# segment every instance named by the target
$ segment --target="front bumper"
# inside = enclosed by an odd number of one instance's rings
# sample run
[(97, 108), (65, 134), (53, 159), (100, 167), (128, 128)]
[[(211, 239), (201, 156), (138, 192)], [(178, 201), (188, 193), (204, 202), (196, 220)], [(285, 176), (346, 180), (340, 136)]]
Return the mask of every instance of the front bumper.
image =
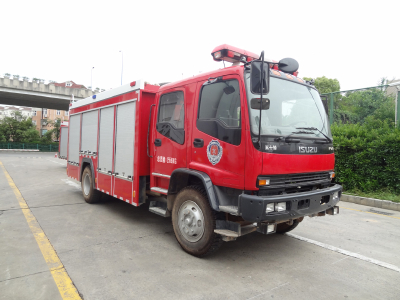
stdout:
[[(340, 200), (342, 190), (342, 186), (336, 184), (324, 189), (323, 189), (306, 192), (281, 195), (271, 196), (258, 196), (243, 194), (239, 195), (239, 204), (238, 211), (239, 213), (245, 221), (254, 222), (275, 222), (295, 219), (325, 211), (330, 208), (334, 207)], [(278, 202), (286, 202), (286, 211), (266, 213), (266, 205), (269, 203), (275, 203)], [(339, 196), (337, 199), (333, 200), (333, 193), (338, 192)]]

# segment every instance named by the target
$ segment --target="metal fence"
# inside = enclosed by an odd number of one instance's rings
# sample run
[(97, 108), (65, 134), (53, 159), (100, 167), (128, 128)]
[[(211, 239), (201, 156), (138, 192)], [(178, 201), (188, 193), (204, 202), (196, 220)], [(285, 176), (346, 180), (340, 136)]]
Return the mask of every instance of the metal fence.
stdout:
[(53, 144), (47, 145), (38, 144), (26, 143), (8, 142), (6, 143), (0, 143), (0, 149), (19, 150), (38, 150), (44, 152), (57, 152), (58, 150), (58, 145)]
[[(328, 93), (320, 94), (328, 113), (331, 125), (335, 122), (342, 123), (352, 123), (350, 119), (346, 121), (340, 119), (339, 113), (346, 113), (344, 112), (339, 112), (339, 106), (343, 104), (346, 100), (352, 97), (356, 97), (358, 92), (360, 97), (363, 97), (363, 91), (364, 93), (364, 97), (368, 96), (365, 92), (369, 92), (373, 93), (375, 91), (380, 93), (386, 97), (391, 97), (394, 102), (395, 125), (399, 127), (398, 117), (400, 117), (400, 82), (395, 82), (397, 83), (391, 84), (383, 85), (358, 89), (340, 91)], [(364, 105), (370, 105), (371, 103), (364, 102)], [(347, 112), (351, 117), (351, 109)], [(357, 122), (355, 117), (353, 123), (358, 123)], [(360, 105), (359, 103), (355, 103), (352, 105)], [(379, 106), (379, 103), (376, 103), (377, 107)]]

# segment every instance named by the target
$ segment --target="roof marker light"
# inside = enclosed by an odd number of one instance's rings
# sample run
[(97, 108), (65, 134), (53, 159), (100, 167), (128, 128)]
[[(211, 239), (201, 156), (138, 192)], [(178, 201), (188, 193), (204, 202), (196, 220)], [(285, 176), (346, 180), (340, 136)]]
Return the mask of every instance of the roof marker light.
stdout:
[(134, 81), (130, 83), (130, 86), (133, 87), (136, 85), (136, 81)]
[(226, 61), (234, 63), (243, 62), (248, 62), (258, 58), (260, 56), (254, 53), (225, 44), (224, 44), (215, 48), (212, 52), (213, 59), (216, 61)]
[(280, 72), (275, 70), (272, 70), (272, 72), (274, 75), (281, 76)]
[(93, 94), (92, 99), (96, 99), (96, 95), (94, 95)]

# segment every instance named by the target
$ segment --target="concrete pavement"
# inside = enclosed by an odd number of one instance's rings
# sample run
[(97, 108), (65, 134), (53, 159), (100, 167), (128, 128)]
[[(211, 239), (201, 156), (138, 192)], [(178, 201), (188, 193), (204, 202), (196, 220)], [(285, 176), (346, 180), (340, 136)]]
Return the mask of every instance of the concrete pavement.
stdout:
[[(254, 233), (225, 244), (218, 252), (204, 259), (195, 258), (182, 251), (175, 239), (170, 219), (160, 217), (149, 212), (145, 206), (137, 208), (108, 196), (101, 204), (90, 205), (85, 203), (79, 189), (79, 184), (66, 176), (66, 162), (56, 158), (51, 153), (0, 153), (0, 159), (17, 186), (60, 259), (83, 299), (269, 299), (273, 298), (284, 299), (399, 299), (400, 289), (397, 285), (400, 273), (367, 261), (349, 256), (285, 235), (265, 235)], [(62, 299), (38, 246), (19, 207), (18, 203), (1, 170), (0, 181), (0, 299)], [(399, 267), (400, 257), (396, 254), (400, 245), (400, 212), (385, 210), (349, 203), (340, 203), (341, 210), (339, 215), (305, 219), (292, 233), (299, 236)]]

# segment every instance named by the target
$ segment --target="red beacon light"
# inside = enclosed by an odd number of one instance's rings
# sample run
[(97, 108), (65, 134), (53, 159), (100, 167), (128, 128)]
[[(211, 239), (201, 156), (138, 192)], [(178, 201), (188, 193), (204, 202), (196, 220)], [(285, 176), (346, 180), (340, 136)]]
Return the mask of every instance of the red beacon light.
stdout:
[(225, 44), (215, 47), (211, 54), (212, 55), (214, 60), (217, 61), (225, 61), (233, 63), (248, 62), (258, 58), (260, 56), (254, 53)]
[[(244, 63), (259, 59), (259, 55), (254, 53), (225, 44), (223, 44), (213, 49), (212, 54), (214, 61), (225, 61), (233, 63), (235, 65), (239, 64), (240, 62)], [(297, 77), (298, 75), (298, 69), (299, 65), (297, 61), (291, 58), (285, 58), (279, 61), (266, 59), (264, 60), (269, 63), (271, 69), (277, 71), (281, 71), (285, 73), (291, 74)]]

